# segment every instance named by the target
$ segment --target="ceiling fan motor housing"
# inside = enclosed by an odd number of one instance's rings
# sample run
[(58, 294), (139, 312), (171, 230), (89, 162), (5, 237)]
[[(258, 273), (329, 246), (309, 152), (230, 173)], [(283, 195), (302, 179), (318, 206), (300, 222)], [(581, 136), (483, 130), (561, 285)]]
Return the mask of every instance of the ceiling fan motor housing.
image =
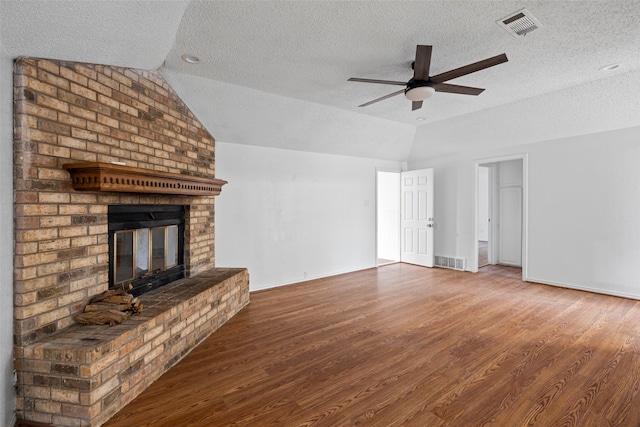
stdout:
[(422, 101), (427, 99), (435, 93), (435, 89), (433, 83), (430, 81), (417, 80), (411, 79), (407, 84), (405, 91), (405, 97), (412, 101)]

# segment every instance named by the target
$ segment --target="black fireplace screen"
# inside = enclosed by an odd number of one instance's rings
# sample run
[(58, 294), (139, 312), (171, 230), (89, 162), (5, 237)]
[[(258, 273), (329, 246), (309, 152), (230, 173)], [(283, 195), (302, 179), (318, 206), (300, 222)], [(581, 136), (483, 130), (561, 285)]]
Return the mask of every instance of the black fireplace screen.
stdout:
[(109, 230), (109, 272), (110, 288), (116, 288), (126, 284), (133, 284), (132, 294), (139, 295), (173, 281), (184, 277), (184, 207), (177, 205), (111, 205), (108, 210)]

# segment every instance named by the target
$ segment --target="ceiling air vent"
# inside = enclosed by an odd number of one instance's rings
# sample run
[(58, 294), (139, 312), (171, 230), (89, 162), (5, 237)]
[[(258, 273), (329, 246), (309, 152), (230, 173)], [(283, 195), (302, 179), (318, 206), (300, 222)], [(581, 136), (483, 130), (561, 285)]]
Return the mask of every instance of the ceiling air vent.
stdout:
[(516, 38), (524, 36), (538, 28), (543, 27), (536, 18), (532, 16), (530, 12), (526, 9), (522, 9), (506, 17), (495, 22)]

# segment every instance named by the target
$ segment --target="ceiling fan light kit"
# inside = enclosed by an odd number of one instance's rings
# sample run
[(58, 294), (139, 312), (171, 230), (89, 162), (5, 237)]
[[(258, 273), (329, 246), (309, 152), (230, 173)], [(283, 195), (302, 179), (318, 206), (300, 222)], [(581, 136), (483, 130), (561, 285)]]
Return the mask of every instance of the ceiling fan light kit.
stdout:
[(405, 96), (408, 100), (415, 101), (423, 101), (429, 98), (435, 94), (435, 90), (432, 86), (424, 85), (426, 86), (408, 87), (405, 91)]
[(412, 101), (412, 111), (420, 109), (423, 101), (431, 97), (437, 92), (443, 92), (477, 96), (485, 89), (445, 83), (450, 80), (488, 68), (508, 61), (507, 56), (502, 54), (433, 76), (429, 76), (432, 49), (431, 45), (417, 45), (415, 60), (413, 64), (414, 76), (407, 82), (360, 78), (352, 77), (347, 81), (405, 86), (405, 90), (400, 90), (360, 105), (358, 107), (364, 107), (403, 93), (408, 100)]

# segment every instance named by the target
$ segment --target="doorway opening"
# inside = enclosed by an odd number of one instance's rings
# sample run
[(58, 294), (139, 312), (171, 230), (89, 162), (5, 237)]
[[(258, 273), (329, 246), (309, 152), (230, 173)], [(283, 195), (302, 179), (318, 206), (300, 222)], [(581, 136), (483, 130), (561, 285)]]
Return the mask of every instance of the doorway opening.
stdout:
[(484, 267), (483, 271), (489, 271), (491, 266), (498, 265), (513, 267), (522, 269), (522, 279), (526, 281), (526, 272), (527, 258), (526, 254), (527, 242), (527, 168), (526, 155), (514, 156), (484, 160), (476, 162), (476, 245), (475, 250), (478, 269)]
[(478, 237), (477, 241), (478, 249), (478, 269), (489, 264), (489, 234), (491, 218), (490, 211), (491, 202), (490, 199), (490, 176), (491, 168), (484, 166), (479, 166), (478, 175), (478, 231), (477, 229)]
[(376, 180), (376, 216), (377, 228), (376, 232), (377, 258), (376, 265), (383, 265), (401, 261), (400, 260), (400, 172), (394, 172), (378, 170)]

